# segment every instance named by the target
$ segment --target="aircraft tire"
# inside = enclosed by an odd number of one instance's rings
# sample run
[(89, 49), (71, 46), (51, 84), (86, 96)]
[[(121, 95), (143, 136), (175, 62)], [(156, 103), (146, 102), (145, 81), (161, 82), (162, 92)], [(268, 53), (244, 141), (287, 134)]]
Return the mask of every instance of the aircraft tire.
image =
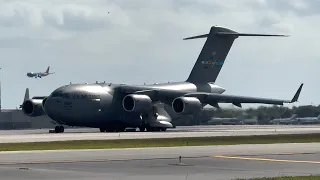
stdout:
[(147, 131), (150, 132), (157, 132), (161, 131), (161, 128), (157, 127), (147, 127)]
[(124, 132), (126, 128), (125, 126), (121, 126), (119, 125), (116, 129), (115, 127), (115, 132)]
[(106, 132), (106, 129), (102, 128), (99, 128), (100, 132)]
[(115, 129), (111, 128), (106, 128), (104, 132), (115, 132)]
[(55, 128), (55, 132), (58, 133), (63, 133), (64, 131), (64, 127), (62, 126), (56, 126)]
[(63, 133), (64, 131), (64, 127), (62, 126), (60, 126), (60, 133)]
[(55, 132), (58, 133), (59, 133), (60, 129), (59, 126), (55, 126)]
[(140, 132), (144, 132), (146, 129), (144, 126), (140, 126), (139, 129)]

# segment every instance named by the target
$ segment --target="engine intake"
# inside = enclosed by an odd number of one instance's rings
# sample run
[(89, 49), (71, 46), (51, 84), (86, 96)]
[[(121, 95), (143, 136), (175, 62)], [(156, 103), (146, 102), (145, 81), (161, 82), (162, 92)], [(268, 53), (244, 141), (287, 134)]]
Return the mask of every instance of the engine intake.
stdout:
[(45, 113), (46, 113), (45, 109), (45, 105), (47, 98), (46, 96), (42, 101), (41, 105), (42, 103), (42, 108), (44, 112)]
[(28, 99), (30, 100), (26, 100), (22, 105), (22, 109), (23, 113), (29, 116), (31, 116), (33, 117), (45, 115), (45, 113), (43, 109), (42, 102), (43, 104), (43, 100), (41, 99)]
[(152, 101), (150, 97), (146, 95), (133, 94), (129, 94), (123, 98), (122, 104), (125, 111), (130, 112), (143, 112), (148, 110), (152, 108)]
[(192, 97), (179, 97), (175, 99), (174, 99), (172, 103), (172, 107), (174, 112), (178, 114), (189, 115), (189, 114), (193, 114), (197, 112), (201, 111), (202, 107), (202, 104), (198, 98)]

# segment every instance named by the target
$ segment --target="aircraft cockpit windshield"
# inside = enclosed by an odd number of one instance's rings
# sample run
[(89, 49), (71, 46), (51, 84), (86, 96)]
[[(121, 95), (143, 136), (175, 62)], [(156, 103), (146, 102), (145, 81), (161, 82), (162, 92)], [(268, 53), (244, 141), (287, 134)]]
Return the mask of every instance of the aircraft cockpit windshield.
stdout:
[(69, 94), (67, 93), (53, 92), (51, 95), (51, 97), (55, 98), (53, 97), (59, 97), (67, 99), (69, 98)]

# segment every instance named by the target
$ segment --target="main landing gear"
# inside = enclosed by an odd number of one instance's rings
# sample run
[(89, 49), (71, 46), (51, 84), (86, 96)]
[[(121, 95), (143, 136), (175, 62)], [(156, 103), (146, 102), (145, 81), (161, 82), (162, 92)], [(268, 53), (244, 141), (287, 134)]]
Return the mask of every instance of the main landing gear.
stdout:
[(64, 127), (62, 126), (56, 126), (55, 129), (55, 133), (63, 133), (64, 131)]
[(120, 123), (115, 123), (115, 124), (110, 126), (106, 128), (99, 128), (100, 130), (100, 132), (124, 132), (126, 128), (126, 126), (124, 124)]
[[(155, 132), (166, 131), (167, 128), (161, 127), (153, 127), (145, 126), (141, 126), (139, 127), (138, 127), (140, 132), (148, 131), (149, 132)], [(108, 127), (110, 128), (99, 128), (100, 130), (100, 132), (124, 132), (126, 128), (124, 127), (120, 127), (114, 128)], [(135, 131), (137, 130), (132, 130)]]
[(146, 131), (145, 130), (149, 132), (153, 132), (166, 131), (167, 128), (163, 127), (151, 127), (147, 124), (142, 123), (140, 127), (139, 126), (139, 131), (142, 132)]
[(124, 132), (125, 130), (125, 128), (124, 127), (121, 127), (117, 128), (99, 128), (100, 130), (100, 132)]

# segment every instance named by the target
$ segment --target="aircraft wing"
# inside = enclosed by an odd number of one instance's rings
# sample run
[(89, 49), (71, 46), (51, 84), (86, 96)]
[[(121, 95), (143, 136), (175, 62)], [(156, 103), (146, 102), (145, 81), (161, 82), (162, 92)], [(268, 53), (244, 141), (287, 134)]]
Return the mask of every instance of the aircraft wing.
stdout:
[(158, 89), (144, 90), (134, 92), (133, 94), (142, 94), (147, 95), (154, 101), (160, 101), (167, 104), (171, 104), (174, 99), (178, 97), (195, 97), (199, 99), (203, 104), (207, 104), (211, 105), (215, 107), (218, 107), (218, 103), (231, 103), (239, 107), (241, 107), (242, 102), (243, 103), (252, 103), (267, 104), (282, 105), (285, 103), (292, 103), (297, 101), (298, 99), (303, 86), (303, 83), (302, 83), (291, 100), (286, 100), (266, 98), (255, 97), (243, 96), (230, 95), (222, 94), (211, 93), (197, 92), (187, 92), (175, 90)]

